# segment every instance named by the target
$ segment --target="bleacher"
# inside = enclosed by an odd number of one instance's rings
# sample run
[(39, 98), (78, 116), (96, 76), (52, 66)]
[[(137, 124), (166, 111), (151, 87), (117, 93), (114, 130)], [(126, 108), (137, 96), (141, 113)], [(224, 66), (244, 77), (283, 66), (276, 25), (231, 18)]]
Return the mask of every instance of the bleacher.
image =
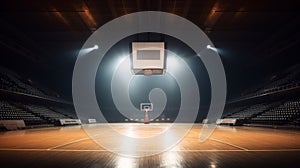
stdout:
[(36, 125), (47, 124), (47, 121), (29, 112), (15, 106), (6, 101), (0, 101), (0, 120), (24, 120), (24, 121), (27, 126)]
[(9, 74), (5, 74), (9, 77), (9, 79), (12, 81), (18, 86), (21, 88), (22, 88), (23, 93), (25, 93), (38, 96), (42, 96), (42, 97), (46, 96), (43, 92), (35, 88), (34, 88), (28, 84), (27, 84), (23, 82), (15, 76)]
[(54, 111), (44, 106), (37, 105), (31, 104), (29, 105), (25, 105), (26, 108), (34, 114), (49, 121), (49, 122), (54, 124), (58, 122), (61, 119), (70, 119), (70, 118), (60, 113)]
[(258, 124), (262, 124), (279, 125), (288, 124), (295, 120), (297, 121), (300, 113), (300, 101), (298, 100), (296, 101), (288, 101), (276, 107), (266, 111), (263, 113), (255, 117), (251, 118), (250, 123)]
[[(268, 101), (268, 103), (254, 104), (250, 105), (246, 108), (237, 107), (225, 108), (225, 111), (223, 116), (222, 119), (236, 119), (243, 122), (241, 123), (243, 124), (266, 125), (291, 125), (298, 126), (300, 122), (300, 100), (288, 100), (284, 101), (278, 101), (272, 102)], [(227, 111), (231, 111), (231, 113), (229, 112)]]
[(223, 118), (227, 118), (228, 116), (228, 118), (232, 115), (239, 112), (244, 109), (248, 108), (248, 106), (244, 106), (230, 107), (226, 106), (224, 110), (223, 117)]
[(270, 77), (266, 81), (261, 84), (259, 84), (255, 87), (247, 90), (243, 93), (242, 94), (242, 98), (264, 95), (265, 94), (269, 94), (277, 92), (300, 87), (300, 64), (298, 64), (294, 66), (277, 75), (274, 75)]
[(52, 106), (48, 108), (54, 111), (62, 114), (68, 117), (73, 119), (77, 119), (79, 117), (77, 117), (74, 109), (72, 108), (62, 107)]
[(59, 101), (65, 101), (59, 97), (61, 96), (51, 90), (41, 86), (37, 83), (34, 82), (30, 79), (24, 79), (22, 78), (17, 74), (3, 67), (0, 67), (0, 89), (12, 92), (25, 94), (29, 95), (36, 96), (47, 99), (51, 99)]
[(234, 100), (230, 101), (226, 106), (223, 115), (222, 119), (233, 119), (242, 120), (242, 124), (261, 125), (288, 125), (299, 126), (300, 120), (300, 106), (299, 108), (300, 100), (299, 94), (300, 90), (300, 64), (297, 64), (278, 74), (274, 74), (268, 78), (264, 81), (252, 88), (247, 89), (241, 94), (242, 96)]
[[(70, 103), (62, 99), (58, 94), (54, 92), (49, 89), (45, 88), (29, 79), (25, 79), (13, 72), (3, 67), (0, 67), (0, 107), (0, 123), (4, 123), (15, 124), (18, 122), (24, 122), (22, 124), (30, 127), (34, 126), (35, 127), (43, 125), (47, 126), (56, 125), (61, 125), (62, 121), (67, 124), (71, 125), (73, 123), (80, 123), (80, 121), (76, 120), (76, 115), (74, 110)], [(51, 102), (48, 106), (47, 102)]]
[(23, 93), (27, 91), (23, 88), (19, 86), (5, 74), (0, 72), (0, 89), (7, 90), (15, 92), (19, 92)]
[(254, 105), (247, 108), (234, 113), (226, 116), (226, 118), (230, 118), (243, 119), (248, 119), (264, 111), (270, 106), (272, 105), (268, 104), (256, 104), (258, 105)]

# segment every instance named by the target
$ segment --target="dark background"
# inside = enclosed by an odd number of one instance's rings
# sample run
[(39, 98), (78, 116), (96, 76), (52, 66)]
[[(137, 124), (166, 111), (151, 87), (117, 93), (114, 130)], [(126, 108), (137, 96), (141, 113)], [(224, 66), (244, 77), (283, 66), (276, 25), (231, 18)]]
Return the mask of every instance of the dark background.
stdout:
[[(245, 90), (263, 82), (279, 72), (300, 62), (299, 55), (297, 51), (299, 44), (299, 6), (296, 0), (281, 0), (277, 1), (269, 0), (180, 0), (135, 0), (131, 1), (121, 0), (112, 1), (108, 0), (45, 0), (41, 1), (29, 0), (10, 0), (1, 2), (0, 9), (0, 42), (1, 58), (0, 65), (15, 71), (25, 78), (30, 78), (56, 91), (68, 100), (72, 100), (71, 90), (72, 72), (78, 53), (86, 39), (98, 28), (113, 19), (133, 12), (155, 10), (173, 13), (186, 18), (205, 31), (213, 43), (221, 50), (220, 55), (225, 68), (228, 86), (228, 99), (241, 95)], [(205, 73), (199, 64), (200, 69), (194, 68), (196, 74)], [(188, 50), (182, 50), (174, 47), (175, 52), (183, 52)], [(174, 44), (181, 41), (173, 39)], [(171, 47), (172, 42), (168, 42)]]

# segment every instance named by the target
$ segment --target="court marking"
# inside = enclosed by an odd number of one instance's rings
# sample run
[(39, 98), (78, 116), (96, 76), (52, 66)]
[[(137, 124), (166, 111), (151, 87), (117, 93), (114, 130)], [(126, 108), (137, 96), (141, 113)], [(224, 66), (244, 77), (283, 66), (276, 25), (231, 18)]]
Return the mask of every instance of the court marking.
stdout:
[(91, 139), (88, 137), (85, 138), (82, 138), (68, 142), (63, 144), (52, 147), (47, 149), (48, 150), (52, 150), (62, 147), (66, 146), (79, 142)]
[(241, 150), (248, 151), (250, 150), (245, 148), (231, 143), (217, 139), (213, 138), (208, 138), (211, 140), (224, 144), (237, 148)]

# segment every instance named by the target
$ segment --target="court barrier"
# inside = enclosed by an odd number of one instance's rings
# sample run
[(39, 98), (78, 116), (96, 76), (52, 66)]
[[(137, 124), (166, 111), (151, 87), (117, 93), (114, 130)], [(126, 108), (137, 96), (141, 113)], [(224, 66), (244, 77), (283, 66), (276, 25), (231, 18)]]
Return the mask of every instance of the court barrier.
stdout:
[(91, 124), (95, 124), (96, 123), (96, 119), (88, 119), (88, 123)]
[(238, 125), (238, 122), (237, 121), (239, 120), (235, 119), (218, 119), (216, 122), (217, 125)]
[(81, 124), (81, 120), (79, 119), (60, 119), (59, 122), (60, 120), (60, 125), (64, 126), (65, 125), (80, 125)]
[(1, 126), (6, 128), (8, 130), (14, 130), (21, 129), (25, 129), (26, 125), (25, 126), (24, 120), (0, 120), (0, 124)]

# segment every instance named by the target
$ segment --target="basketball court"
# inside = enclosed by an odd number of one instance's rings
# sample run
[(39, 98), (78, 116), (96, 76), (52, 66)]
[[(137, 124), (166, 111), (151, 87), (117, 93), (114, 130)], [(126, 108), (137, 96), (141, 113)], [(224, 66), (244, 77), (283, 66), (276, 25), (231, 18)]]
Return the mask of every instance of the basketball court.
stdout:
[(256, 167), (269, 168), (300, 168), (300, 73), (299, 44), (299, 4), (296, 0), (286, 1), (264, 0), (260, 1), (246, 0), (227, 1), (223, 0), (48, 0), (41, 1), (27, 0), (7, 0), (1, 2), (0, 13), (0, 49), (1, 53), (0, 64), (0, 168), (100, 168), (104, 167), (141, 168), (169, 167), (248, 168)]
[[(300, 145), (300, 135), (298, 131), (292, 130), (284, 130), (264, 128), (242, 127), (234, 127), (220, 126), (215, 130), (210, 138), (203, 142), (199, 142), (199, 135), (202, 125), (196, 124), (180, 142), (176, 146), (169, 150), (155, 155), (143, 157), (131, 157), (121, 156), (105, 149), (97, 144), (88, 136), (80, 126), (33, 129), (16, 131), (1, 132), (0, 141), (0, 161), (3, 167), (201, 167), (209, 165), (211, 167), (299, 167)], [(144, 136), (147, 134), (157, 134), (172, 124), (164, 123), (161, 124), (155, 123), (148, 125), (133, 123), (111, 124), (111, 126), (118, 131), (128, 134), (130, 132), (132, 136)], [(161, 141), (150, 144), (154, 146), (164, 142), (163, 138)], [(133, 148), (139, 152), (148, 152), (141, 149)], [(177, 128), (184, 127), (184, 124), (177, 124)], [(108, 138), (109, 141), (121, 141), (118, 139), (112, 139)], [(101, 124), (97, 126), (101, 131)], [(176, 135), (176, 129), (172, 132)], [(115, 152), (119, 151), (116, 147)]]

